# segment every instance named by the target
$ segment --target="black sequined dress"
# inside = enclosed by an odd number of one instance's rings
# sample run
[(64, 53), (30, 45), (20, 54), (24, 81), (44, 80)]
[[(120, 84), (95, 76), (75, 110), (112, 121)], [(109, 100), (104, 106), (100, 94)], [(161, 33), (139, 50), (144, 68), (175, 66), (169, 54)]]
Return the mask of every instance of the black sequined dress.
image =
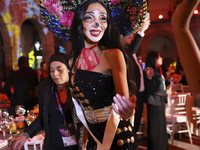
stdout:
[[(77, 69), (77, 70), (74, 81), (74, 85), (73, 86), (71, 82), (70, 84), (70, 89), (72, 92), (73, 97), (77, 100), (80, 105), (81, 105), (84, 112), (85, 113), (88, 111), (98, 110), (99, 109), (103, 109), (110, 106), (111, 109), (111, 105), (113, 102), (113, 97), (115, 94), (113, 78), (111, 76), (96, 72), (89, 71)], [(134, 129), (130, 123), (129, 120), (120, 120), (114, 139), (112, 145), (110, 149), (113, 150), (133, 150), (137, 149), (137, 146)], [(95, 122), (94, 120), (89, 120), (86, 116), (89, 128), (96, 138), (102, 143), (104, 132), (106, 125), (107, 120), (108, 118), (103, 121), (98, 122), (100, 121)], [(90, 134), (88, 134), (88, 137), (87, 150), (96, 150), (96, 143)], [(104, 113), (100, 115), (103, 117)], [(70, 80), (71, 78), (71, 73), (70, 75)]]

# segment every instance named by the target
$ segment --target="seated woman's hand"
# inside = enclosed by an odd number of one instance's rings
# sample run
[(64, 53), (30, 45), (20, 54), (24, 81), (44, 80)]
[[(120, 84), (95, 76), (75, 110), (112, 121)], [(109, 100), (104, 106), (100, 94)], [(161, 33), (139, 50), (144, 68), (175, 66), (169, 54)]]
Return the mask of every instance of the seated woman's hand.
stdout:
[(124, 96), (122, 96), (118, 94), (115, 94), (117, 95), (113, 97), (113, 99), (115, 103), (112, 104), (112, 106), (114, 110), (117, 114), (119, 114), (122, 119), (127, 119), (131, 117), (135, 114), (136, 101), (137, 99), (135, 95), (132, 95), (129, 99)]
[(24, 144), (26, 140), (26, 138), (23, 134), (15, 143), (13, 149), (14, 150), (20, 150)]

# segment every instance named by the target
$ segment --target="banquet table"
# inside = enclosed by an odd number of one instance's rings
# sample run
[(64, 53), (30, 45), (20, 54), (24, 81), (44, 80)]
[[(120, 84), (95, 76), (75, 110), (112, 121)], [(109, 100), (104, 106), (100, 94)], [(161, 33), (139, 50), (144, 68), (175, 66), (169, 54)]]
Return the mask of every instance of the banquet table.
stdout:
[[(13, 134), (13, 139), (12, 140), (8, 140), (8, 145), (2, 148), (0, 148), (0, 150), (13, 150), (13, 146), (14, 146), (16, 140), (22, 135), (25, 128), (18, 128), (17, 130), (20, 132), (16, 134), (17, 133)], [(43, 131), (41, 131), (36, 135), (40, 135), (44, 136), (45, 131), (41, 130)], [(9, 138), (10, 136), (9, 132), (6, 132), (6, 138)], [(3, 135), (1, 131), (0, 134), (0, 139), (3, 139)], [(33, 146), (29, 146), (29, 150), (33, 150)], [(20, 149), (23, 150), (24, 150), (24, 146)], [(39, 147), (38, 148), (39, 150)]]

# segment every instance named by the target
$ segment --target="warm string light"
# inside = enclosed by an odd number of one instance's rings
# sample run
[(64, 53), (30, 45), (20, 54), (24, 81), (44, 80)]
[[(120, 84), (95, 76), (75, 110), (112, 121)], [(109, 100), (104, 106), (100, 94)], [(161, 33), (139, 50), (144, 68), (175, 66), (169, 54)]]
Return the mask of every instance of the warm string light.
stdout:
[(197, 14), (200, 12), (198, 10), (193, 10), (195, 11), (192, 13)]
[(163, 15), (161, 13), (158, 17), (159, 19), (163, 19)]

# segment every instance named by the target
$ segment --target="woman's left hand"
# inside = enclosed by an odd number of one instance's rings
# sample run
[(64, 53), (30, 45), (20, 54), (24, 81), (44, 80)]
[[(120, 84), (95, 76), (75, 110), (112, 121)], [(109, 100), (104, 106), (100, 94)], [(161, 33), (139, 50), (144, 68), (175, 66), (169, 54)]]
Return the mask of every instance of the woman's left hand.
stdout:
[(117, 95), (113, 97), (113, 99), (115, 103), (112, 104), (112, 106), (114, 110), (117, 114), (119, 114), (122, 119), (127, 119), (131, 117), (135, 114), (136, 101), (137, 99), (135, 95), (132, 95), (129, 99), (124, 96), (122, 96), (118, 94), (115, 94)]

